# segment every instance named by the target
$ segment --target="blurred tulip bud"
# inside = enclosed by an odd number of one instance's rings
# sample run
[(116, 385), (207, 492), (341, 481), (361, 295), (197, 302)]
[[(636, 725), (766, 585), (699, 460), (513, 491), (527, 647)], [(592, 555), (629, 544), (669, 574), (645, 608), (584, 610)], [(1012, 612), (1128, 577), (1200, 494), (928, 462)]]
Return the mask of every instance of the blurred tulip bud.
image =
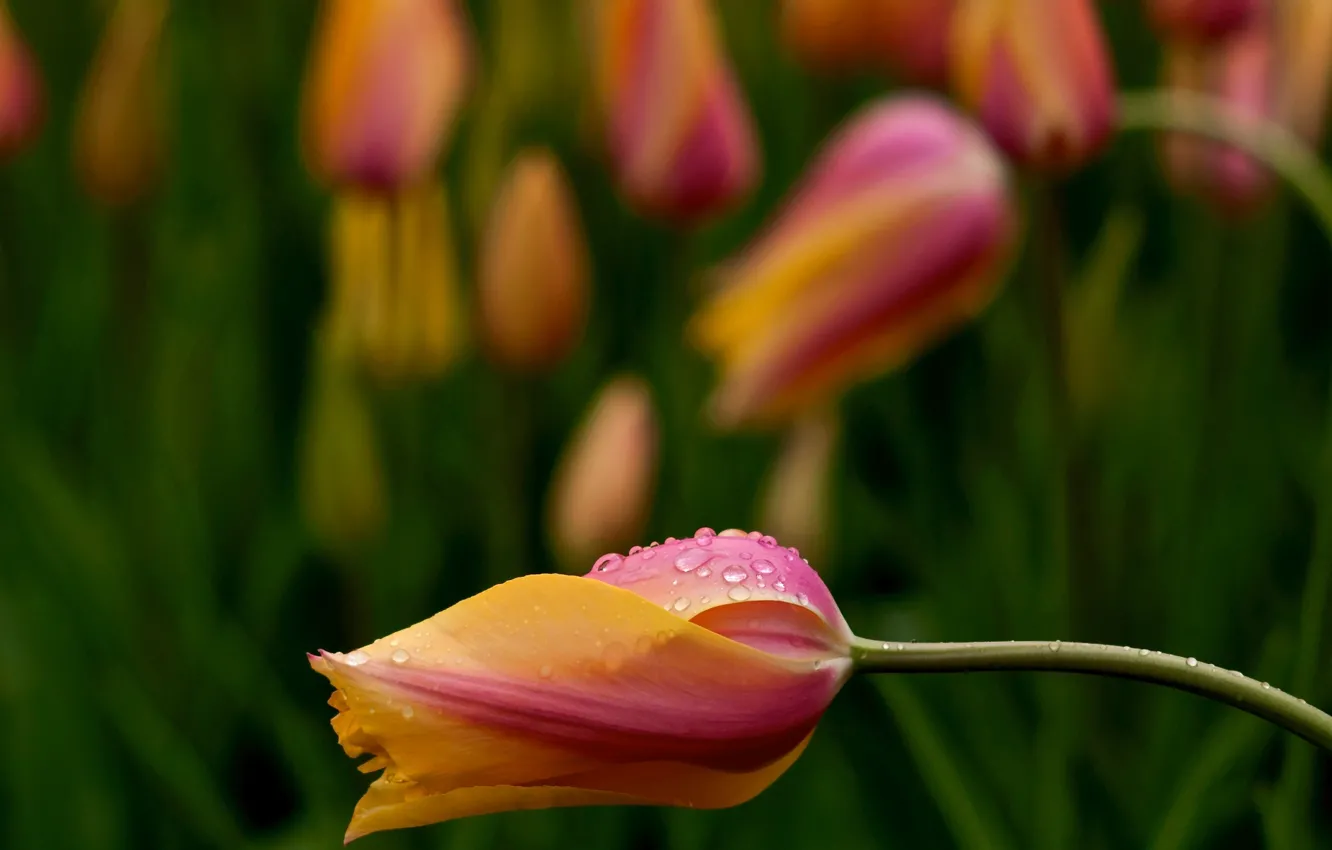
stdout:
[(345, 193), (335, 203), (331, 232), (331, 341), (343, 356), (363, 364), (377, 379), (391, 381), (433, 378), (443, 373), (455, 360), (462, 345), (458, 288), (446, 196), (443, 187), (434, 183), (403, 190), (391, 198)]
[(642, 535), (651, 506), (657, 468), (658, 426), (649, 388), (641, 378), (623, 375), (607, 383), (563, 455), (554, 476), (548, 504), (549, 531), (556, 552), (567, 565), (582, 569), (603, 552), (622, 549)]
[[(1148, 9), (1153, 23), (1162, 34), (1170, 39), (1200, 42), (1212, 42), (1223, 39), (1244, 29), (1257, 17), (1263, 0), (1149, 0)], [(1314, 0), (1321, 4), (1324, 0)]]
[(722, 50), (710, 0), (605, 0), (597, 9), (598, 74), (609, 136), (608, 145), (615, 177), (628, 204), (643, 214), (690, 224), (733, 206), (754, 187), (759, 171), (759, 155), (750, 114)]
[(75, 155), (78, 174), (86, 191), (95, 199), (110, 206), (129, 204), (141, 198), (151, 187), (159, 172), (164, 152), (162, 38), (169, 9), (167, 0), (117, 0), (82, 94), (75, 132)]
[(1069, 170), (1082, 164), (1099, 151), (1111, 133), (1115, 119), (1113, 73), (1094, 5), (1088, 0), (962, 0), (955, 18), (953, 57), (954, 84), (962, 101), (975, 111), (997, 144), (1018, 163), (1044, 170)]
[(586, 320), (589, 266), (586, 245), (574, 195), (558, 160), (548, 150), (526, 150), (513, 162), (493, 206), (480, 254), (478, 288), (480, 327), (487, 352), (501, 366), (521, 372), (541, 371), (557, 365), (580, 340)]
[(777, 537), (801, 550), (811, 563), (824, 564), (829, 530), (832, 467), (839, 431), (837, 416), (830, 410), (820, 410), (796, 422), (787, 435), (785, 443), (767, 482), (760, 507), (762, 526)]
[(387, 513), (387, 494), (371, 410), (352, 364), (339, 356), (323, 331), (316, 343), (312, 385), (304, 416), (300, 450), (300, 503), (307, 526), (319, 544), (335, 554), (348, 554), (372, 542), (383, 528)]
[(1332, 75), (1332, 3), (1327, 0), (1288, 0), (1276, 5), (1279, 45), (1280, 76), (1277, 82), (1278, 97), (1277, 112), (1282, 122), (1316, 148), (1321, 143), (1324, 133), (1330, 79)]
[(28, 144), (37, 136), (45, 117), (45, 96), (42, 82), (32, 56), (20, 38), (5, 3), (0, 0), (0, 161), (6, 160)]
[(817, 70), (833, 71), (883, 67), (912, 84), (941, 85), (948, 80), (948, 37), (956, 0), (782, 0), (780, 25), (783, 42), (806, 65)]
[(983, 133), (937, 100), (907, 96), (874, 104), (852, 118), (828, 143), (768, 232), (722, 273), (721, 289), (694, 319), (690, 328), (695, 344), (718, 361), (721, 382), (712, 399), (711, 414), (720, 426), (782, 421), (838, 395), (849, 386), (902, 365), (952, 329), (977, 315), (993, 298), (1014, 241), (1016, 216), (1003, 161)]
[[(1271, 118), (1272, 106), (1273, 59), (1270, 27), (1257, 24), (1225, 42), (1205, 47), (1183, 44), (1171, 45), (1165, 59), (1167, 85), (1172, 89), (1208, 95), (1222, 100), (1238, 115), (1261, 119)], [(1271, 194), (1274, 182), (1269, 171), (1246, 153), (1226, 144), (1189, 134), (1168, 133), (1162, 139), (1162, 157), (1167, 178), (1178, 192), (1200, 195), (1217, 204), (1223, 212), (1233, 215), (1253, 213)]]
[(454, 0), (324, 0), (312, 47), (302, 102), (302, 140), (307, 167), (322, 181), (374, 190), (389, 190), (422, 180), (435, 165), (470, 83), (470, 35)]

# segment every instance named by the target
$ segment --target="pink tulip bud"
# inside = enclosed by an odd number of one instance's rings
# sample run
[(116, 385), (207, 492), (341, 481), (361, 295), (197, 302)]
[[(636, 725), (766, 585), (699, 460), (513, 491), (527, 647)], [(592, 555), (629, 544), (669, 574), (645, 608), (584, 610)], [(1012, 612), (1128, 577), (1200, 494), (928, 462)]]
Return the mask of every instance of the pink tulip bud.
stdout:
[(1244, 29), (1257, 17), (1263, 0), (1149, 0), (1149, 11), (1154, 24), (1163, 35), (1171, 39), (1199, 42), (1212, 42), (1226, 38)]
[(974, 110), (999, 146), (1018, 163), (1045, 170), (1067, 170), (1081, 165), (1098, 152), (1111, 134), (1115, 118), (1113, 73), (1095, 7), (1089, 0), (962, 0), (955, 19), (953, 50), (954, 83), (961, 100)]
[(947, 46), (955, 0), (784, 0), (781, 5), (781, 33), (783, 42), (803, 63), (817, 70), (832, 71), (884, 68), (909, 82), (926, 85), (941, 85), (947, 80), (948, 66)]
[(587, 312), (589, 259), (575, 198), (558, 160), (547, 150), (530, 150), (520, 155), (511, 166), (492, 209), (479, 260), (478, 293), (481, 332), (488, 354), (499, 365), (521, 372), (543, 371), (554, 367), (575, 347), (583, 332)]
[(556, 551), (566, 563), (581, 564), (605, 550), (624, 546), (641, 535), (651, 507), (657, 465), (658, 425), (648, 386), (638, 377), (623, 376), (609, 381), (568, 446), (555, 473), (548, 503), (549, 531)]
[[(1174, 44), (1165, 58), (1168, 86), (1182, 91), (1202, 93), (1222, 99), (1237, 115), (1261, 119), (1270, 117), (1273, 107), (1273, 60), (1270, 28), (1259, 24), (1220, 44), (1202, 47)], [(1203, 195), (1232, 216), (1253, 212), (1272, 194), (1273, 182), (1270, 172), (1246, 153), (1229, 145), (1189, 134), (1171, 133), (1163, 138), (1163, 160), (1167, 177), (1178, 191)]]
[(1279, 69), (1277, 113), (1281, 121), (1313, 147), (1320, 145), (1324, 135), (1329, 89), (1332, 78), (1332, 3), (1325, 0), (1287, 0), (1276, 6)]
[(829, 141), (765, 235), (721, 272), (721, 288), (692, 321), (691, 333), (696, 344), (719, 363), (720, 383), (712, 399), (712, 416), (722, 426), (782, 421), (831, 399), (851, 385), (903, 365), (930, 344), (978, 314), (992, 300), (1014, 241), (1015, 213), (1004, 164), (984, 134), (940, 102), (919, 96), (879, 102), (864, 109)]
[(324, 0), (320, 21), (316, 29), (302, 103), (302, 139), (307, 167), (320, 179), (333, 184), (385, 191), (420, 181), (431, 170), (445, 144), (468, 87), (470, 75), (470, 35), (454, 0)]
[(164, 149), (162, 38), (169, 9), (167, 0), (118, 0), (95, 58), (80, 102), (75, 131), (75, 156), (77, 171), (87, 193), (109, 207), (128, 204), (140, 199), (151, 188), (161, 167)]
[(601, 557), (587, 576), (533, 575), (506, 582), (355, 652), (310, 655), (311, 666), (333, 683), (334, 728), (348, 756), (370, 755), (361, 771), (383, 770), (356, 807), (346, 838), (499, 811), (587, 805), (657, 805), (712, 809), (743, 804), (777, 779), (799, 756), (825, 710), (850, 673), (850, 631), (820, 578), (794, 550), (780, 547), (771, 536), (700, 529), (693, 538)]
[(18, 34), (5, 3), (0, 1), (0, 160), (6, 160), (33, 141), (39, 132), (45, 118), (45, 93), (35, 62)]
[(614, 175), (628, 204), (643, 214), (689, 224), (731, 208), (753, 188), (759, 174), (759, 157), (751, 116), (722, 50), (710, 0), (605, 0), (595, 19), (601, 94), (608, 125), (608, 147)]

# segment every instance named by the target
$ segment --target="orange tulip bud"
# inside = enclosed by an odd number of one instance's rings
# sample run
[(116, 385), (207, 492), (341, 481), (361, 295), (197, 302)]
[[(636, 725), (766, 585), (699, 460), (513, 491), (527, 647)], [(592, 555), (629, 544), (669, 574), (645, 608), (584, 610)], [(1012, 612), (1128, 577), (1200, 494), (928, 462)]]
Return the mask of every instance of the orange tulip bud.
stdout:
[(118, 0), (91, 68), (80, 103), (75, 132), (75, 154), (77, 171), (88, 194), (106, 205), (121, 205), (135, 202), (150, 189), (160, 170), (164, 150), (163, 103), (161, 56), (163, 33), (169, 9), (167, 0)]
[(325, 0), (314, 38), (302, 105), (302, 139), (307, 166), (319, 178), (330, 183), (386, 191), (422, 180), (434, 165), (446, 142), (470, 81), (470, 35), (454, 0)]
[(566, 449), (553, 478), (548, 505), (549, 531), (556, 551), (566, 563), (583, 564), (607, 550), (623, 547), (641, 535), (651, 506), (657, 466), (658, 427), (648, 386), (638, 377), (622, 376), (608, 383)]
[(1259, 14), (1263, 0), (1150, 0), (1148, 7), (1153, 22), (1163, 35), (1173, 39), (1203, 42), (1214, 42), (1228, 37), (1242, 30), (1251, 24)]
[(522, 152), (512, 165), (494, 203), (480, 253), (478, 289), (480, 329), (488, 354), (497, 364), (516, 371), (539, 371), (554, 367), (573, 349), (583, 333), (587, 312), (589, 261), (576, 201), (558, 160), (547, 149)]
[(31, 142), (37, 135), (45, 118), (45, 93), (35, 62), (16, 29), (4, 2), (0, 2), (0, 160), (7, 159)]
[(1325, 0), (1286, 0), (1276, 6), (1276, 22), (1278, 37), (1279, 77), (1276, 83), (1278, 98), (1276, 110), (1280, 120), (1312, 146), (1318, 147), (1324, 135), (1329, 88), (1332, 77), (1332, 3)]
[(781, 33), (783, 41), (802, 62), (819, 70), (844, 70), (882, 67), (912, 83), (941, 86), (946, 80), (948, 71), (947, 47), (950, 27), (956, 0), (784, 0), (781, 5)]

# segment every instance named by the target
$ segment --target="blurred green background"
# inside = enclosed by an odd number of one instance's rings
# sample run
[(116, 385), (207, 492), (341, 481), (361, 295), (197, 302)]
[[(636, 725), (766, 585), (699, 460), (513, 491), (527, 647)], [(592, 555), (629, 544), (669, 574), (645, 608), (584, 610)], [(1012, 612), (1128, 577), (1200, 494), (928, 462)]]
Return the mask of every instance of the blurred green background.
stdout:
[[(571, 173), (593, 251), (595, 301), (587, 338), (551, 377), (516, 385), (471, 353), (439, 382), (376, 392), (373, 400), (388, 484), (388, 522), (375, 545), (351, 558), (324, 555), (302, 522), (296, 480), (313, 326), (325, 295), (325, 194), (302, 170), (297, 141), (298, 98), (315, 0), (176, 0), (168, 26), (171, 153), (158, 191), (141, 205), (107, 214), (83, 199), (69, 163), (73, 107), (105, 16), (105, 3), (12, 0), (12, 13), (44, 68), (51, 112), (39, 144), (0, 171), (0, 848), (316, 848), (336, 846), (366, 780), (336, 746), (325, 680), (309, 671), (304, 652), (356, 648), (516, 573), (555, 569), (542, 524), (545, 490), (560, 449), (601, 383), (626, 368), (650, 380), (662, 422), (660, 477), (646, 540), (757, 523), (756, 498), (780, 436), (712, 434), (700, 414), (713, 374), (680, 338), (704, 270), (750, 238), (838, 120), (891, 85), (874, 77), (814, 80), (778, 49), (770, 3), (720, 2), (728, 46), (762, 131), (765, 180), (748, 205), (711, 227), (685, 234), (641, 222), (617, 202), (586, 123), (584, 56), (566, 2), (471, 2), (483, 71), (446, 161), (464, 284), (469, 286), (479, 228), (501, 167), (522, 144), (550, 144)], [(1328, 244), (1304, 210), (1285, 197), (1238, 226), (1166, 193), (1150, 136), (1126, 134), (1093, 166), (1060, 185), (1075, 423), (1067, 506), (1074, 535), (1068, 624), (1059, 625), (1049, 531), (1063, 511), (1050, 496), (1056, 452), (1041, 338), (1030, 308), (1041, 264), (1024, 257), (985, 319), (895, 374), (846, 397), (823, 573), (858, 633), (897, 640), (1077, 639), (1146, 646), (1237, 668), (1325, 706), (1332, 704), (1328, 631), (1311, 628), (1328, 604), (1306, 593), (1317, 519), (1331, 481), (1322, 448), (1332, 308)], [(1131, 683), (1021, 675), (856, 679), (835, 702), (806, 756), (765, 795), (733, 811), (571, 810), (494, 816), (362, 839), (373, 848), (997, 848), (1332, 848), (1332, 761), (1259, 720), (1186, 695)], [(1126, 90), (1155, 84), (1158, 49), (1135, 2), (1101, 4)], [(532, 63), (506, 80), (492, 68), (503, 50)]]

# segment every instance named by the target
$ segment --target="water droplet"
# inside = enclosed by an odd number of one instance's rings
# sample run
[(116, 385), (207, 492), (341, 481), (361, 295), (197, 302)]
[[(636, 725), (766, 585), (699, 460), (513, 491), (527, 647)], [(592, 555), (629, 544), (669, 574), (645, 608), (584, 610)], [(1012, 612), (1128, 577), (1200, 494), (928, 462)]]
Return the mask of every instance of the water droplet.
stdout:
[(884, 650), (891, 650), (892, 646), (889, 642), (883, 642), (881, 648)]
[(900, 643), (897, 646), (898, 651), (904, 651), (906, 647), (905, 646), (904, 644)]
[(1061, 641), (1055, 641), (1050, 643), (1048, 648), (1052, 652), (1059, 652), (1061, 645)]
[(1186, 665), (1192, 668), (1197, 667), (1198, 663), (1195, 657), (1190, 657), (1185, 660)]
[(761, 576), (756, 579), (756, 584), (759, 589), (763, 589), (767, 586), (764, 578)]
[(717, 536), (724, 538), (744, 538), (746, 534), (745, 530), (734, 528), (729, 528), (722, 531)]
[(717, 533), (712, 528), (706, 527), (701, 527), (694, 533), (694, 537), (698, 545), (703, 546), (707, 546), (711, 545)]
[(1123, 647), (1124, 650), (1130, 652), (1132, 651), (1132, 647), (1126, 645), (1126, 646)]
[(621, 555), (614, 553), (604, 555), (596, 561), (593, 570), (599, 572), (608, 572), (616, 569), (620, 566), (623, 559)]
[(754, 562), (753, 567), (755, 572), (766, 575), (775, 571), (775, 567), (772, 562), (766, 559), (759, 559)]
[(766, 548), (772, 548), (777, 546), (777, 542), (775, 538), (770, 535), (765, 535), (757, 539), (760, 545)]
[(673, 579), (671, 584), (672, 588), (679, 585), (679, 579)]
[(727, 595), (730, 600), (737, 602), (742, 602), (748, 600), (751, 595), (750, 590), (742, 585), (738, 585), (733, 587), (729, 590)]
[(1150, 655), (1150, 650), (1144, 648), (1139, 650), (1138, 653), (1139, 655), (1144, 657)]
[(737, 564), (733, 564), (728, 566), (723, 570), (722, 575), (723, 580), (730, 584), (736, 584), (745, 581), (748, 577), (748, 573), (744, 568)]
[(402, 649), (396, 649), (391, 655), (391, 660), (395, 663), (402, 664), (408, 661), (410, 656), (406, 650)]
[(774, 589), (780, 592), (785, 592), (786, 588), (786, 584), (784, 580), (779, 578), (779, 579), (775, 581), (773, 585)]
[(744, 560), (749, 560), (753, 558), (753, 553), (748, 551), (742, 551), (739, 553), (739, 557)]
[(395, 647), (399, 646), (400, 640), (396, 637), (390, 640), (390, 646)]
[(359, 666), (365, 663), (369, 660), (368, 656), (363, 651), (355, 651), (345, 656), (345, 663), (350, 666)]
[(628, 555), (632, 556), (640, 553), (643, 551), (643, 547), (639, 546), (634, 546), (628, 550)]
[(402, 717), (405, 719), (411, 719), (414, 715), (414, 708), (410, 705), (404, 705), (401, 711)]
[(755, 530), (748, 533), (748, 539), (756, 539), (760, 538), (763, 534), (759, 531)]
[(668, 545), (674, 544), (678, 542), (677, 538), (671, 537), (667, 537), (664, 542)]
[(542, 678), (550, 678), (553, 672), (551, 665), (545, 664), (540, 667), (539, 672), (539, 676)]
[(709, 577), (712, 573), (711, 568), (704, 566), (697, 570), (697, 576), (701, 578), (705, 578)]
[(656, 553), (654, 549), (649, 548), (641, 551), (641, 558), (644, 560), (648, 560), (654, 558)]
[(800, 605), (809, 605), (809, 599), (807, 595), (800, 591), (797, 595), (797, 599)]
[(687, 609), (690, 604), (690, 600), (686, 597), (682, 597), (675, 600), (673, 604), (670, 607), (677, 612), (681, 612)]
[(649, 548), (655, 548), (659, 546), (660, 545), (658, 541), (653, 541), (649, 544)]
[(708, 605), (710, 602), (710, 597), (706, 596), (700, 597), (700, 605)]
[(710, 560), (715, 556), (711, 553), (703, 550), (695, 549), (691, 549), (683, 552), (675, 559), (674, 564), (679, 571), (688, 573)]
[(1237, 670), (1231, 670), (1230, 673), (1233, 676), (1239, 678), (1243, 678), (1242, 672)]
[(1297, 702), (1302, 705), (1307, 705), (1307, 703), (1305, 699), (1301, 698), (1297, 698)]

